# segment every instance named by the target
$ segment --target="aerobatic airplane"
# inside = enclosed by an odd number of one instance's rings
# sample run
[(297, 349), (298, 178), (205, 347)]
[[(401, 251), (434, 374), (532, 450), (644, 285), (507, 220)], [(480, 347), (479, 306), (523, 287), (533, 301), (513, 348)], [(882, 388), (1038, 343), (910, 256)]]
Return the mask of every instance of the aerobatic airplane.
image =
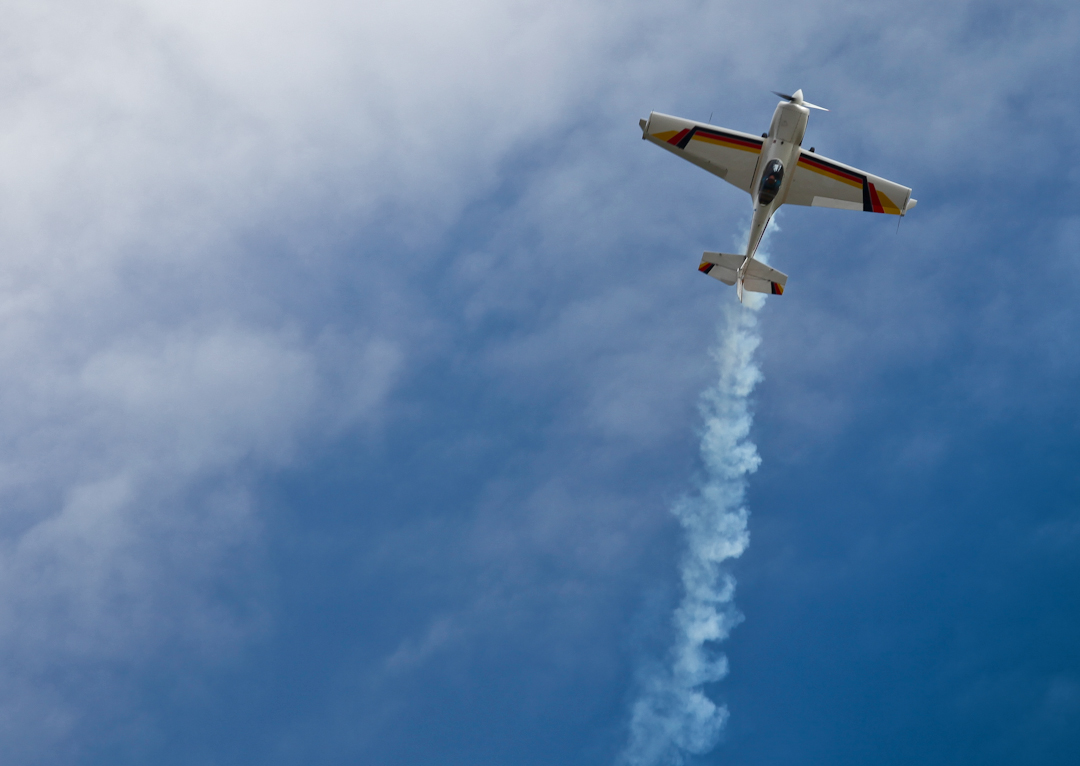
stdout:
[(816, 154), (815, 149), (801, 149), (810, 109), (829, 110), (804, 101), (801, 89), (791, 95), (774, 92), (783, 99), (776, 108), (769, 131), (757, 136), (653, 112), (640, 123), (644, 138), (693, 163), (752, 195), (753, 219), (745, 255), (705, 252), (699, 270), (729, 285), (736, 285), (739, 301), (743, 301), (743, 290), (777, 295), (783, 293), (788, 276), (753, 258), (771, 217), (783, 203), (905, 216), (918, 202), (911, 198), (911, 189)]

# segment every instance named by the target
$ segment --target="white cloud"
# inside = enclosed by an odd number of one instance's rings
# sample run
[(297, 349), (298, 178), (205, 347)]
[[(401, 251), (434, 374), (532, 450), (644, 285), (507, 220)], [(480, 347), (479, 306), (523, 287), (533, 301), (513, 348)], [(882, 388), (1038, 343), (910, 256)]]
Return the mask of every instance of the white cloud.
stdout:
[[(0, 725), (9, 755), (31, 761), (99, 719), (126, 715), (123, 702), (91, 706), (93, 696), (123, 700), (123, 682), (105, 668), (137, 665), (182, 647), (207, 661), (229, 655), (260, 622), (254, 571), (261, 526), (251, 484), (261, 472), (295, 461), (305, 446), (380, 418), (389, 393), (430, 324), (408, 281), (420, 267), (403, 256), (435, 238), (465, 203), (493, 184), (508, 149), (565, 118), (567, 105), (582, 100), (596, 81), (578, 74), (616, 32), (603, 23), (605, 8), (571, 3), (423, 3), (406, 8), (327, 1), (308, 3), (15, 2), (7, 4), (0, 90), (0, 426), (0, 653), (8, 658), (0, 700)], [(233, 604), (214, 595), (225, 581), (239, 594)]]

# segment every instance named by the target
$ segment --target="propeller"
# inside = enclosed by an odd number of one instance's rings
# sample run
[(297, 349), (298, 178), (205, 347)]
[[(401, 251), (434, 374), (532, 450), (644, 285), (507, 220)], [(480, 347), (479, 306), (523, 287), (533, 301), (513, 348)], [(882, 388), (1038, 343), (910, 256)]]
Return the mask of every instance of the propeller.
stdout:
[(776, 95), (793, 103), (801, 105), (806, 107), (828, 112), (831, 110), (804, 101), (802, 91), (800, 88), (794, 94), (790, 95), (775, 91), (771, 91)]

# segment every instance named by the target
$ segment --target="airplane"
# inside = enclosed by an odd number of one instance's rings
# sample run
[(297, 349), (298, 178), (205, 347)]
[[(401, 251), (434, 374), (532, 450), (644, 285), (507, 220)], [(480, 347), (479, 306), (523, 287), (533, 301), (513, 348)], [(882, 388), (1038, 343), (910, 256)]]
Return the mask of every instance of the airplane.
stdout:
[(745, 291), (783, 295), (788, 276), (766, 265), (754, 257), (767, 225), (778, 208), (785, 203), (905, 216), (918, 202), (911, 198), (911, 189), (817, 154), (813, 146), (807, 151), (801, 147), (811, 109), (830, 111), (805, 101), (801, 89), (790, 95), (772, 91), (780, 98), (768, 132), (758, 136), (654, 112), (639, 122), (644, 138), (752, 194), (753, 218), (745, 254), (705, 252), (698, 270), (729, 285), (736, 285), (740, 303)]

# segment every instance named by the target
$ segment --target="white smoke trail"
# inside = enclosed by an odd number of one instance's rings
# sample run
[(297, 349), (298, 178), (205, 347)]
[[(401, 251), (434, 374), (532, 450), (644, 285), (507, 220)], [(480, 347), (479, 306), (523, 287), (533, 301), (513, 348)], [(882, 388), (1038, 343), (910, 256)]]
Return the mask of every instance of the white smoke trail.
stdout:
[(673, 618), (675, 639), (666, 665), (644, 673), (639, 696), (632, 709), (629, 742), (620, 759), (629, 766), (679, 766), (688, 754), (703, 754), (715, 746), (729, 714), (726, 708), (711, 701), (703, 688), (727, 675), (727, 658), (715, 648), (743, 618), (733, 604), (735, 580), (722, 566), (725, 561), (740, 556), (749, 545), (748, 514), (744, 504), (747, 477), (761, 464), (755, 445), (748, 440), (752, 419), (748, 398), (762, 376), (752, 357), (760, 341), (756, 312), (764, 302), (763, 296), (748, 294), (745, 306), (726, 300), (719, 343), (712, 353), (718, 368), (718, 382), (703, 393), (700, 406), (705, 424), (700, 446), (707, 474), (696, 494), (681, 498), (671, 509), (686, 532), (687, 548), (680, 565), (684, 594)]

